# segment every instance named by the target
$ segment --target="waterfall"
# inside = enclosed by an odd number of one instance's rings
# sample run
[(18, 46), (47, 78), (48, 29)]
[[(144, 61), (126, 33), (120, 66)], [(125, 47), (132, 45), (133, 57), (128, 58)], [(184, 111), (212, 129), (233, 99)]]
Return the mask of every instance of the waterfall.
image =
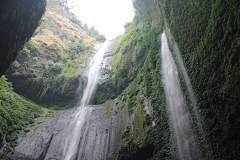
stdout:
[(96, 54), (93, 59), (91, 63), (92, 65), (88, 73), (88, 82), (82, 98), (80, 105), (80, 107), (83, 107), (89, 103), (91, 96), (92, 95), (98, 79), (98, 75), (99, 70), (103, 57), (104, 54), (108, 46), (109, 41), (107, 40), (106, 40), (103, 45), (100, 49)]
[(177, 143), (178, 157), (181, 160), (201, 159), (199, 153), (198, 148), (198, 144), (197, 139), (193, 130), (193, 125), (192, 127), (191, 119), (186, 103), (184, 99), (183, 93), (180, 87), (180, 83), (178, 77), (178, 73), (177, 68), (171, 53), (168, 46), (167, 38), (165, 33), (164, 31), (161, 37), (161, 48), (162, 68), (162, 72), (164, 88), (167, 100), (170, 110), (170, 117), (173, 127), (175, 135), (176, 143)]
[[(86, 120), (91, 115), (93, 111), (93, 107), (89, 107), (85, 106), (89, 103), (90, 100), (97, 82), (99, 73), (98, 74), (99, 70), (103, 57), (103, 56), (108, 46), (109, 42), (110, 41), (106, 40), (94, 57), (90, 63), (91, 66), (87, 76), (88, 80), (88, 82), (83, 94), (83, 96), (80, 105), (76, 114), (74, 118), (74, 122), (73, 123), (75, 126), (73, 131), (71, 135), (71, 139), (70, 142), (65, 143), (68, 144), (65, 149), (65, 156), (64, 160), (67, 160), (78, 159), (78, 158), (79, 153), (77, 153), (78, 149), (83, 147), (86, 148), (86, 146), (80, 142), (83, 137), (85, 138), (85, 142), (87, 141), (88, 135), (89, 133), (85, 133), (85, 131), (89, 132), (90, 129), (86, 127), (88, 127)], [(68, 141), (70, 139), (66, 138), (67, 142)], [(91, 158), (92, 155), (87, 156)]]
[(182, 74), (183, 82), (187, 90), (187, 92), (185, 96), (188, 98), (188, 102), (190, 106), (191, 110), (190, 112), (192, 116), (191, 117), (195, 124), (194, 128), (198, 135), (199, 145), (201, 149), (202, 154), (204, 154), (204, 156), (209, 158), (212, 157), (212, 152), (211, 148), (207, 135), (203, 120), (201, 117), (201, 115), (198, 109), (198, 104), (190, 81), (183, 63), (180, 53), (178, 49), (177, 44), (174, 40), (171, 34), (169, 29), (167, 28), (168, 31), (167, 32), (171, 39), (170, 44), (173, 48), (174, 55), (176, 59), (176, 62), (179, 68), (179, 72), (183, 73)]
[[(119, 149), (121, 138), (123, 120), (122, 113), (118, 108), (119, 99), (112, 100), (110, 106), (111, 110), (106, 114), (104, 104), (98, 105), (89, 105), (92, 96), (100, 74), (99, 69), (107, 66), (102, 65), (104, 54), (108, 54), (112, 42), (107, 41), (103, 44), (97, 44), (94, 48), (95, 54), (92, 59), (88, 64), (83, 74), (87, 76), (87, 80), (83, 82), (87, 82), (82, 98), (79, 108), (73, 108), (58, 112), (55, 116), (48, 118), (45, 123), (40, 125), (32, 132), (30, 136), (26, 136), (22, 142), (21, 140), (18, 146), (17, 146), (12, 159), (25, 159), (58, 160), (112, 160)], [(81, 82), (79, 87), (81, 87)]]

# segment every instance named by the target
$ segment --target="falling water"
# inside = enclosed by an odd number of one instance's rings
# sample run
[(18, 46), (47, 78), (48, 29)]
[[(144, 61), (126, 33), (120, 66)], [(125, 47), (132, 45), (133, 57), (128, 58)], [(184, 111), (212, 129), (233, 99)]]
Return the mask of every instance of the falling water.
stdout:
[(188, 100), (188, 102), (190, 106), (190, 112), (192, 116), (192, 123), (194, 120), (194, 128), (198, 135), (199, 145), (201, 148), (201, 152), (204, 154), (205, 158), (209, 158), (212, 157), (212, 152), (211, 147), (209, 144), (209, 142), (204, 124), (204, 122), (199, 111), (199, 107), (194, 93), (193, 89), (182, 60), (180, 53), (178, 49), (177, 44), (174, 40), (171, 34), (169, 29), (166, 27), (167, 32), (171, 39), (170, 44), (173, 48), (173, 52), (176, 60), (176, 62), (179, 68), (179, 72), (181, 72), (183, 80), (183, 82), (186, 88), (186, 95), (185, 95)]
[(178, 77), (178, 73), (177, 68), (171, 53), (168, 46), (167, 38), (165, 32), (164, 32), (161, 37), (161, 44), (162, 68), (163, 82), (166, 95), (168, 104), (170, 108), (170, 115), (176, 137), (177, 146), (178, 150), (178, 158), (181, 160), (201, 159), (199, 155), (197, 140), (192, 128), (192, 124), (190, 118), (191, 118), (185, 101), (184, 98), (183, 93), (180, 87), (180, 83)]
[(93, 59), (91, 63), (93, 64), (90, 69), (88, 73), (88, 81), (87, 86), (84, 92), (83, 97), (81, 101), (80, 107), (82, 107), (88, 104), (95, 87), (97, 82), (98, 76), (100, 74), (98, 74), (101, 62), (102, 62), (103, 56), (107, 48), (109, 42), (110, 41), (106, 40), (102, 47), (100, 49), (96, 54)]
[[(85, 144), (79, 144), (81, 138), (84, 133), (86, 129), (86, 123), (85, 118), (86, 120), (87, 116), (91, 114), (93, 109), (92, 107), (87, 107), (85, 106), (89, 103), (92, 94), (96, 85), (98, 77), (99, 74), (98, 74), (101, 62), (102, 62), (103, 56), (108, 45), (109, 42), (110, 41), (106, 40), (100, 49), (95, 55), (91, 63), (92, 65), (88, 73), (88, 82), (83, 95), (78, 111), (75, 116), (74, 122), (73, 124), (75, 125), (74, 129), (72, 133), (70, 142), (66, 142), (68, 144), (65, 149), (66, 151), (64, 160), (73, 160), (77, 159), (78, 154), (76, 154), (77, 150), (83, 146), (80, 146)], [(68, 138), (66, 138), (67, 140), (68, 141)]]

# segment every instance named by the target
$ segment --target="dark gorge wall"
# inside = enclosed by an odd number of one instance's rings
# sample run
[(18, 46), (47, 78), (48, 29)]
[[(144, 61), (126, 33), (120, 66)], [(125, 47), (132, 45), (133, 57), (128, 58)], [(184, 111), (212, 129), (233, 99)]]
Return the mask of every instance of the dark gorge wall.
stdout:
[(16, 57), (18, 52), (23, 48), (24, 43), (28, 41), (32, 36), (45, 10), (46, 0), (17, 0), (19, 1), (11, 0), (7, 1), (1, 1), (0, 12), (0, 30), (1, 34), (0, 39), (1, 44), (0, 45), (0, 54), (1, 58), (0, 63), (0, 76), (3, 75), (5, 71), (9, 68), (10, 64), (14, 61)]

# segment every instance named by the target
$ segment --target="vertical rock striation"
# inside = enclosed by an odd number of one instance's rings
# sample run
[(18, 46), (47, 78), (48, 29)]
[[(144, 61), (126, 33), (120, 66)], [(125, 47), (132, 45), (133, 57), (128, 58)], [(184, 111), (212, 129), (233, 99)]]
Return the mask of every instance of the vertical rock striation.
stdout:
[[(94, 160), (105, 159), (112, 159), (116, 153), (120, 143), (122, 124), (122, 119), (121, 112), (115, 115), (113, 111), (108, 115), (105, 114), (103, 105), (96, 106), (88, 106), (79, 108), (75, 108), (62, 111), (53, 117), (48, 119), (43, 123), (34, 131), (29, 132), (25, 137), (21, 137), (19, 141), (19, 145), (15, 148), (15, 152), (11, 157), (12, 160), (22, 160), (20, 159), (29, 160), (50, 160), (61, 160), (65, 158), (65, 154), (67, 143), (71, 140), (73, 131), (75, 127), (72, 123), (74, 121), (76, 113), (80, 111), (84, 113), (83, 117), (80, 122), (80, 123), (84, 124), (79, 128), (77, 128), (79, 138), (79, 142), (77, 142), (77, 153), (71, 159), (81, 160), (90, 159)], [(111, 107), (113, 108), (112, 111), (118, 110), (117, 109), (116, 101), (113, 101)]]

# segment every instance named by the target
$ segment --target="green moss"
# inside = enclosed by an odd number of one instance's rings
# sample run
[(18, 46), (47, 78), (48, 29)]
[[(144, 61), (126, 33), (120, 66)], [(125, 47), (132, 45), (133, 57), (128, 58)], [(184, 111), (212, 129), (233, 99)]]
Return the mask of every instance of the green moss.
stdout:
[[(177, 43), (191, 82), (193, 88), (195, 92), (199, 105), (199, 109), (206, 124), (207, 130), (214, 156), (218, 158), (229, 159), (239, 159), (239, 152), (235, 150), (239, 147), (239, 138), (237, 137), (239, 130), (234, 127), (238, 125), (237, 118), (240, 113), (238, 109), (239, 103), (239, 75), (238, 65), (240, 60), (238, 54), (239, 46), (237, 42), (239, 34), (240, 15), (237, 8), (240, 4), (238, 1), (207, 1), (203, 2), (177, 1), (173, 0), (168, 2), (160, 1), (162, 7), (169, 27)], [(188, 95), (183, 85), (183, 89), (187, 99)]]
[(136, 108), (134, 113), (133, 128), (133, 135), (134, 139), (138, 139), (141, 140), (142, 138), (142, 136), (144, 132), (143, 119), (143, 115), (142, 111), (141, 106), (140, 106)]
[(127, 122), (127, 116), (128, 104), (127, 106), (128, 102), (127, 101), (124, 109), (124, 113), (123, 124), (122, 129), (123, 127), (122, 132), (122, 134), (125, 130), (125, 129)]
[[(129, 85), (137, 76), (137, 75), (142, 68), (148, 55), (149, 49), (151, 53), (149, 57), (151, 60), (151, 54), (157, 54), (158, 51), (157, 46), (157, 37), (160, 31), (156, 30), (160, 28), (157, 26), (152, 27), (149, 25), (139, 25), (136, 18), (128, 28), (126, 33), (118, 37), (113, 43), (114, 44), (112, 52), (113, 58), (112, 70), (111, 75), (106, 81), (101, 84), (99, 84), (97, 88), (96, 95), (94, 98), (94, 104), (100, 104), (104, 102), (108, 99), (113, 99), (120, 95), (124, 89), (126, 89)], [(133, 96), (128, 103), (130, 104), (129, 110), (131, 113), (131, 107), (135, 101)], [(156, 59), (154, 59), (154, 60), (156, 64)], [(152, 65), (155, 66), (155, 64)]]
[(111, 107), (112, 101), (113, 100), (108, 100), (105, 104), (105, 109), (104, 107), (105, 113), (105, 115), (108, 115)]
[[(191, 82), (193, 88), (196, 94), (199, 105), (198, 109), (206, 125), (208, 138), (210, 138), (210, 147), (213, 151), (213, 157), (227, 159), (239, 159), (239, 138), (237, 137), (239, 129), (235, 128), (239, 123), (239, 109), (236, 108), (239, 106), (239, 70), (239, 56), (236, 55), (239, 48), (239, 13), (237, 9), (240, 4), (238, 1), (214, 1), (198, 2), (169, 0), (171, 1), (158, 0), (146, 1), (140, 0), (134, 2), (134, 6), (137, 10), (138, 14), (135, 22), (139, 25), (138, 30), (142, 33), (148, 29), (149, 38), (146, 43), (142, 41), (148, 37), (139, 37), (137, 42), (142, 42), (142, 47), (137, 48), (140, 54), (146, 52), (144, 46), (148, 46), (147, 49), (148, 53), (147, 58), (137, 75), (135, 85), (139, 84), (140, 92), (151, 99), (154, 114), (152, 119), (157, 126), (149, 128), (142, 141), (143, 145), (150, 143), (155, 146), (154, 154), (152, 155), (152, 159), (169, 159), (169, 157), (174, 157), (176, 150), (176, 145), (172, 136), (171, 127), (168, 123), (168, 112), (161, 82), (161, 75), (158, 74), (160, 66), (160, 57), (157, 57), (161, 43), (156, 35), (164, 28), (163, 22), (169, 27), (174, 38), (177, 43)], [(136, 59), (140, 61), (142, 57), (137, 55), (135, 50), (131, 50), (132, 44), (136, 50), (138, 43), (135, 47), (134, 39), (130, 40), (130, 35), (134, 35), (131, 29), (132, 24), (128, 24), (126, 34), (122, 38), (127, 44), (121, 43), (118, 49), (123, 53), (122, 57), (122, 63), (128, 63), (127, 58), (136, 55)], [(134, 159), (138, 149), (142, 145), (129, 149), (139, 143), (135, 136), (120, 148), (119, 159)], [(126, 97), (128, 101), (129, 113), (134, 113), (134, 118), (139, 119), (139, 109), (136, 104), (135, 97), (129, 94), (130, 84)], [(181, 85), (189, 108), (191, 113), (192, 108), (187, 89), (181, 72), (178, 68)], [(159, 21), (158, 26), (154, 32), (151, 32), (154, 22)], [(196, 117), (192, 114), (193, 124), (197, 127)], [(157, 17), (163, 15), (166, 21), (161, 22)], [(203, 153), (206, 158), (212, 154), (207, 153)], [(124, 66), (119, 63), (117, 69)], [(168, 35), (168, 42), (173, 41)], [(135, 64), (129, 66), (131, 71)], [(146, 115), (144, 122), (149, 120)], [(137, 128), (142, 129), (139, 125)]]
[(144, 117), (144, 122), (143, 120), (144, 123), (142, 124), (147, 125), (151, 125), (152, 124), (151, 121), (152, 123), (151, 116), (148, 114), (147, 113)]
[(4, 139), (4, 135), (5, 135), (5, 139), (10, 148), (14, 148), (17, 144), (16, 139), (17, 141), (19, 131), (23, 129), (24, 129), (24, 132), (28, 132), (29, 130), (24, 128), (33, 123), (35, 118), (39, 117), (44, 115), (46, 111), (42, 109), (43, 108), (39, 106), (29, 101), (28, 101), (17, 94), (13, 92), (12, 84), (11, 82), (7, 82), (7, 79), (3, 75), (0, 79), (0, 121), (1, 119), (0, 128), (0, 147), (2, 147), (2, 143)]
[[(149, 50), (147, 58), (142, 68), (138, 73), (136, 78), (128, 87), (125, 91), (122, 96), (122, 102), (125, 102), (126, 106), (130, 107), (130, 109), (127, 108), (129, 115), (133, 113), (133, 128), (132, 132), (128, 133), (129, 131), (124, 129), (122, 136), (121, 147), (118, 155), (118, 159), (136, 159), (140, 157), (145, 157), (141, 153), (145, 153), (148, 158), (155, 157), (155, 159), (166, 159), (172, 157), (174, 157), (176, 148), (171, 136), (174, 133), (171, 133), (171, 129), (168, 123), (169, 119), (166, 106), (165, 97), (161, 80), (161, 76), (159, 70), (160, 65), (159, 54), (159, 46), (154, 43), (158, 43), (157, 37), (158, 37), (157, 33), (153, 34), (154, 32), (152, 34), (153, 38), (151, 44), (152, 50)], [(143, 112), (143, 99), (137, 94), (142, 94), (151, 99), (151, 105), (153, 108), (153, 118), (149, 115)], [(155, 121), (155, 126), (150, 126), (153, 119)], [(126, 107), (125, 110), (126, 113)]]

